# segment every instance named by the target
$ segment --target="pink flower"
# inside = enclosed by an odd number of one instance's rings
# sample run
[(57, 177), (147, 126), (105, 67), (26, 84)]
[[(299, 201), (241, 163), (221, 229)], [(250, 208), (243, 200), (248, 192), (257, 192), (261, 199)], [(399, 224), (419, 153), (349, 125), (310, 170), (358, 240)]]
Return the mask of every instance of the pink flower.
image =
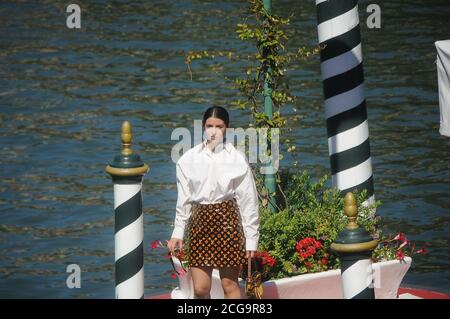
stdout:
[(179, 275), (180, 277), (184, 276), (187, 272), (185, 269), (181, 269)]
[(401, 241), (401, 242), (405, 242), (407, 239), (405, 234), (404, 233), (401, 233), (397, 234), (394, 238), (394, 240)]
[(416, 252), (418, 254), (423, 254), (427, 253), (426, 249), (424, 248), (426, 247), (423, 247)]
[(410, 243), (408, 242), (410, 241), (406, 240), (396, 249), (401, 249), (408, 244)]

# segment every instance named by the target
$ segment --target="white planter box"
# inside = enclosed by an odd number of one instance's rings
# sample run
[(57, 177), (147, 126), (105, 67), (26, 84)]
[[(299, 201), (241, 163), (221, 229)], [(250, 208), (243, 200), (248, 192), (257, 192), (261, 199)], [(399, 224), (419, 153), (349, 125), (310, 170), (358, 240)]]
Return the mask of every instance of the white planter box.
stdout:
[[(340, 269), (323, 272), (299, 275), (298, 276), (268, 281), (264, 283), (264, 299), (343, 299)], [(373, 272), (376, 299), (393, 299), (397, 298), (397, 292), (403, 278), (410, 266), (412, 259), (406, 256), (403, 262), (395, 260), (385, 262), (373, 263)], [(189, 299), (193, 298), (193, 288), (191, 275), (189, 271), (184, 275), (179, 278), (179, 286), (174, 289), (171, 294), (171, 299)], [(214, 268), (213, 275), (213, 279), (211, 291), (211, 298), (216, 299), (223, 299), (224, 295), (222, 289), (218, 270)], [(174, 263), (177, 268), (181, 269), (179, 261), (174, 258)], [(244, 282), (240, 278), (240, 284), (243, 292)]]

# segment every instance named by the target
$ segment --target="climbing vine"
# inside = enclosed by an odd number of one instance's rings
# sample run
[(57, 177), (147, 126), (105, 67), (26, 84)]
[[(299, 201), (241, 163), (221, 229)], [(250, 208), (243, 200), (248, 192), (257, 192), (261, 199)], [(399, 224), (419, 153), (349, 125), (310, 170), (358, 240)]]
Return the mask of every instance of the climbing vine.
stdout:
[[(290, 115), (289, 117), (283, 116), (282, 108), (287, 104), (293, 104), (297, 98), (291, 94), (288, 84), (284, 80), (290, 63), (305, 59), (319, 52), (320, 47), (310, 48), (302, 47), (293, 52), (287, 51), (289, 38), (284, 30), (290, 22), (292, 16), (284, 18), (268, 12), (264, 7), (262, 0), (249, 0), (248, 13), (244, 20), (236, 25), (236, 33), (239, 39), (249, 42), (256, 46), (256, 51), (248, 56), (229, 51), (189, 51), (185, 58), (191, 79), (193, 79), (192, 64), (195, 60), (225, 58), (229, 61), (246, 61), (245, 74), (241, 77), (232, 79), (224, 77), (232, 83), (232, 87), (240, 91), (241, 97), (230, 103), (237, 108), (250, 111), (253, 121), (253, 125), (257, 130), (261, 128), (279, 128), (281, 133), (286, 127), (290, 132), (295, 124), (300, 118), (299, 114)], [(265, 82), (268, 82), (268, 90), (273, 104), (273, 113), (270, 118), (264, 111), (263, 95)], [(287, 134), (281, 134), (280, 143), (286, 146), (288, 151), (294, 157), (294, 166), (298, 165), (295, 154), (295, 146)], [(280, 183), (280, 176), (277, 172), (276, 177), (278, 186)], [(270, 133), (268, 137), (270, 144)], [(292, 110), (297, 112), (296, 108)]]

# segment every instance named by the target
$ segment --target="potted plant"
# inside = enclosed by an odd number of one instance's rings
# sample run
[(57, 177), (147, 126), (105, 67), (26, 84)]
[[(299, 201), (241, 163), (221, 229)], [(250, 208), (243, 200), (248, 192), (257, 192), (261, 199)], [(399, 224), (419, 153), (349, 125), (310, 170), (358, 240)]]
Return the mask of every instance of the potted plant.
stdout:
[[(291, 171), (282, 186), (286, 204), (278, 213), (273, 213), (261, 203), (260, 214), (261, 219), (259, 249), (256, 255), (256, 263), (258, 270), (262, 273), (264, 282), (264, 298), (342, 298), (340, 267), (340, 262), (330, 249), (330, 245), (345, 226), (347, 221), (343, 211), (343, 199), (338, 190), (325, 187), (328, 178), (325, 176), (315, 183), (308, 173)], [(376, 298), (396, 298), (398, 288), (412, 261), (411, 255), (425, 253), (425, 248), (418, 249), (401, 233), (395, 236), (386, 237), (382, 235), (379, 229), (380, 218), (373, 213), (380, 204), (379, 200), (372, 206), (363, 205), (366, 196), (366, 192), (356, 193), (358, 208), (358, 224), (365, 228), (375, 238), (379, 239), (379, 245), (373, 252), (373, 273)], [(180, 284), (172, 293), (172, 298), (189, 298), (193, 296), (189, 273), (182, 270), (183, 266), (188, 268), (188, 257), (185, 251), (185, 258), (181, 261), (175, 258), (174, 261)], [(218, 271), (213, 271), (212, 298), (223, 298)], [(245, 266), (241, 278), (246, 278)], [(257, 178), (257, 183), (262, 182)]]
[[(256, 176), (257, 186), (260, 196), (260, 214), (261, 220), (259, 252), (256, 258), (266, 286), (264, 297), (281, 298), (341, 298), (340, 261), (330, 250), (330, 246), (347, 222), (343, 212), (343, 198), (338, 190), (325, 187), (329, 177), (325, 176), (317, 182), (313, 182), (309, 174), (299, 170), (292, 138), (287, 134), (282, 134), (281, 141), (294, 160), (292, 170), (278, 171), (276, 175), (278, 189), (276, 194), (269, 194), (264, 186), (264, 176)], [(192, 80), (192, 63), (197, 60), (213, 59), (215, 69), (223, 59), (227, 60), (226, 66), (235, 61), (242, 63), (248, 62), (242, 77), (231, 79), (234, 86), (244, 98), (230, 103), (238, 109), (249, 110), (253, 121), (250, 125), (256, 128), (280, 128), (288, 133), (301, 117), (296, 114), (285, 117), (281, 111), (282, 107), (295, 101), (284, 78), (290, 63), (310, 57), (320, 52), (320, 48), (300, 48), (294, 52), (288, 52), (288, 35), (284, 30), (291, 18), (281, 18), (266, 10), (261, 0), (249, 0), (249, 13), (242, 23), (237, 24), (236, 32), (240, 40), (251, 42), (257, 48), (253, 54), (240, 55), (230, 51), (189, 51), (185, 60)], [(387, 239), (381, 235), (378, 224), (380, 220), (374, 213), (379, 203), (369, 206), (363, 204), (367, 198), (366, 192), (357, 193), (358, 213), (357, 223), (368, 231), (375, 238), (380, 240), (380, 244), (373, 253), (375, 286), (377, 298), (396, 297), (397, 289), (411, 262), (405, 248), (411, 246), (409, 242)], [(270, 80), (271, 98), (274, 108), (273, 117), (268, 117), (261, 101), (266, 81)], [(189, 286), (189, 270), (185, 275), (179, 276), (180, 284), (173, 297), (188, 298), (191, 294), (191, 288), (181, 289)], [(211, 297), (223, 298), (218, 273), (213, 272), (213, 284)], [(268, 205), (275, 195), (277, 212), (273, 214)], [(175, 265), (181, 269), (182, 262), (175, 259)], [(298, 110), (293, 106), (294, 114)], [(244, 272), (241, 277), (245, 278)]]

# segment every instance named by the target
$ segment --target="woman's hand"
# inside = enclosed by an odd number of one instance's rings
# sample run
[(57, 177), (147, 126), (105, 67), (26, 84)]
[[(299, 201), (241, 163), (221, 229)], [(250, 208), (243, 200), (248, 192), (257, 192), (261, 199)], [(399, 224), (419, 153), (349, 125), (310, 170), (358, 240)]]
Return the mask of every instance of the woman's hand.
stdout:
[(255, 251), (248, 251), (247, 249), (246, 253), (246, 257), (249, 258), (249, 257), (254, 258), (255, 254)]
[(183, 249), (183, 240), (181, 239), (175, 238), (171, 238), (168, 242), (167, 246), (172, 254), (177, 255), (175, 252), (181, 252)]

